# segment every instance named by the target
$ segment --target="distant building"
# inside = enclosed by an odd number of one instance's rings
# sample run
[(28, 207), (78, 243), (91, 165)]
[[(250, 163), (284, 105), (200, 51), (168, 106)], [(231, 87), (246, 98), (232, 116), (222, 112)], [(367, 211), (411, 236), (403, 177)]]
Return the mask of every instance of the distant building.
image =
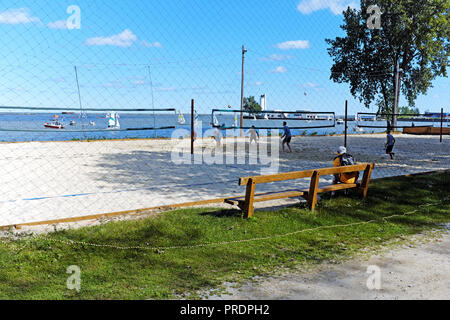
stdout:
[[(441, 118), (441, 114), (439, 111), (438, 113), (434, 112), (425, 112), (425, 117), (431, 118), (435, 118), (439, 119)], [(446, 119), (450, 119), (450, 113), (443, 113), (443, 118)]]

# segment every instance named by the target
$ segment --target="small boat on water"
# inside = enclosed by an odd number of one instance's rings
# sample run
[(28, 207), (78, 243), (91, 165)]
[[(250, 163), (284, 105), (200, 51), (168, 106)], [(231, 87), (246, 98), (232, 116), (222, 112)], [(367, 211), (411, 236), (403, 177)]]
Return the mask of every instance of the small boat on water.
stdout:
[[(403, 132), (404, 134), (423, 135), (440, 135), (441, 129), (440, 127), (426, 126), (413, 126), (409, 127), (405, 127), (403, 128)], [(445, 135), (450, 135), (450, 128), (448, 127), (443, 127), (442, 130), (442, 134)]]
[(74, 126), (76, 124), (74, 120), (71, 120), (69, 124), (72, 126)]
[(44, 126), (44, 127), (52, 129), (63, 129), (65, 128), (64, 124), (61, 123), (61, 122), (54, 120), (55, 121), (45, 123)]
[(91, 126), (95, 126), (95, 122), (91, 120), (89, 123)]
[(337, 119), (336, 122), (338, 124), (344, 124), (344, 120), (342, 119)]

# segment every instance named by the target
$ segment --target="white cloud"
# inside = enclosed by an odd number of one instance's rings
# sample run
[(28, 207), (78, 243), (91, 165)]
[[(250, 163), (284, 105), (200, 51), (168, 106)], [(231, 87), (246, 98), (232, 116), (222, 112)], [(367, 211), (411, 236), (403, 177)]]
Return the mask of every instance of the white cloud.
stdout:
[(325, 89), (319, 85), (320, 84), (314, 83), (308, 82), (310, 83), (306, 83), (300, 84), (300, 86), (301, 88), (313, 90), (318, 91), (322, 91)]
[(281, 43), (279, 43), (275, 46), (278, 47), (278, 48), (283, 50), (296, 49), (306, 49), (310, 48), (310, 45), (309, 40), (297, 40), (295, 41), (288, 41)]
[(112, 81), (111, 81), (103, 85), (103, 87), (108, 88), (125, 88), (125, 84), (124, 86), (120, 80), (114, 80)]
[(293, 57), (293, 56), (288, 55), (276, 54), (272, 54), (267, 57), (263, 57), (259, 59), (262, 61), (281, 61), (294, 58)]
[(154, 87), (154, 91), (161, 92), (170, 92), (178, 90), (174, 87)]
[(299, 85), (303, 88), (314, 88), (318, 87), (318, 84), (314, 83), (306, 83)]
[(57, 21), (48, 23), (47, 26), (48, 27), (52, 29), (68, 29), (67, 25), (67, 21), (65, 20), (59, 20)]
[(149, 48), (153, 47), (156, 48), (161, 48), (164, 46), (159, 42), (150, 42), (143, 40), (141, 43), (142, 46)]
[(274, 69), (269, 71), (271, 73), (283, 73), (287, 72), (287, 69), (285, 67), (281, 66), (278, 67)]
[(328, 9), (335, 15), (339, 15), (349, 7), (354, 9), (359, 7), (357, 1), (353, 0), (303, 0), (297, 5), (297, 10), (304, 14), (309, 14), (313, 12), (321, 10)]
[(1, 12), (0, 13), (0, 23), (7, 24), (20, 24), (37, 23), (41, 23), (40, 19), (32, 16), (29, 9), (27, 8), (20, 8), (18, 9), (11, 9)]
[(129, 47), (134, 43), (137, 41), (137, 37), (133, 32), (128, 29), (125, 29), (124, 31), (116, 35), (115, 35), (108, 37), (100, 37), (88, 38), (85, 43), (90, 46), (102, 46), (107, 45), (123, 47)]

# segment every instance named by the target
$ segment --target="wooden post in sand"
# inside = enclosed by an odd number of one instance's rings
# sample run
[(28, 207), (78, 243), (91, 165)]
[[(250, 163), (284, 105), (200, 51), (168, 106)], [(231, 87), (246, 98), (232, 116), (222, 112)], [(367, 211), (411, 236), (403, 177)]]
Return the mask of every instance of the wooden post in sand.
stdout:
[(194, 138), (195, 134), (194, 127), (194, 99), (191, 99), (191, 155), (194, 154)]

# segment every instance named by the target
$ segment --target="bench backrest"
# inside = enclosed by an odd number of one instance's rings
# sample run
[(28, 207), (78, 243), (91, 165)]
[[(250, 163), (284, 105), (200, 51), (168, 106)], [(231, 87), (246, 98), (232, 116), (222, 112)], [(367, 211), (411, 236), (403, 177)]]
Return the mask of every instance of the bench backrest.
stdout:
[(289, 172), (276, 174), (256, 176), (246, 177), (241, 177), (238, 184), (242, 186), (247, 184), (250, 178), (256, 184), (273, 182), (289, 180), (312, 177), (315, 171), (319, 176), (334, 174), (347, 173), (365, 170), (369, 164), (373, 169), (374, 164), (368, 163), (346, 166), (333, 167), (317, 169), (301, 171)]

